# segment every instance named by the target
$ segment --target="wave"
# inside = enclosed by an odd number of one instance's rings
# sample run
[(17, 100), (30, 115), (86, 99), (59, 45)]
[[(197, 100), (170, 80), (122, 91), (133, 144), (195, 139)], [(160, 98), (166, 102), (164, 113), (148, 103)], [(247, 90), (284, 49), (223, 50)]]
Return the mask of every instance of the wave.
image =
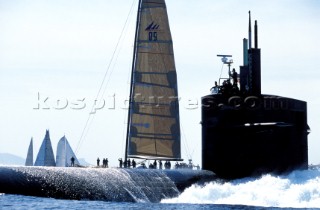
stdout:
[(193, 185), (177, 197), (175, 198), (162, 200), (161, 203), (183, 203), (206, 204), (222, 204), (260, 206), (271, 207), (313, 207), (311, 208), (320, 207), (320, 169), (318, 168), (301, 171), (294, 171), (289, 174), (280, 176), (268, 174), (258, 178), (245, 178), (223, 183), (219, 182), (211, 182), (203, 186)]

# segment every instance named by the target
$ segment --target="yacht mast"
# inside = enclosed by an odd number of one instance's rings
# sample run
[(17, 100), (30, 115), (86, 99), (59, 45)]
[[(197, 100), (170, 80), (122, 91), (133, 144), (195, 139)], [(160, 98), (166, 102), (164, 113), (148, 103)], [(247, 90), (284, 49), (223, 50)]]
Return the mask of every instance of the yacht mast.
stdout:
[(134, 72), (135, 65), (136, 61), (136, 49), (137, 45), (138, 31), (140, 24), (140, 20), (141, 8), (142, 0), (139, 0), (139, 3), (137, 15), (136, 28), (134, 45), (133, 52), (132, 70), (131, 72), (130, 87), (129, 104), (128, 108), (128, 112), (127, 131), (126, 142), (125, 151), (125, 155), (124, 162), (126, 166), (127, 160), (127, 153), (129, 140), (130, 124), (131, 119), (130, 115), (132, 103), (133, 84)]

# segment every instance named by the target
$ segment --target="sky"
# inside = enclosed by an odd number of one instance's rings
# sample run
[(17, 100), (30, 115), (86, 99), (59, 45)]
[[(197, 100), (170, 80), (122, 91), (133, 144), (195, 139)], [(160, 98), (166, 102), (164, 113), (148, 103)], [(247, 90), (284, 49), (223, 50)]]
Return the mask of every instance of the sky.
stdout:
[[(94, 165), (97, 157), (109, 159), (109, 165), (116, 166), (119, 158), (124, 156), (127, 114), (126, 101), (128, 97), (137, 6), (138, 0), (9, 0), (0, 0), (0, 153), (9, 153), (25, 158), (30, 139), (33, 138), (35, 160), (46, 131), (49, 128), (52, 145), (55, 153), (59, 139), (65, 135), (78, 158), (83, 158)], [(227, 67), (222, 68), (221, 60), (216, 54), (233, 54), (234, 67), (237, 71), (242, 63), (242, 39), (248, 37), (248, 11), (251, 10), (252, 20), (258, 20), (259, 34), (259, 45), (262, 57), (262, 93), (290, 97), (308, 102), (308, 123), (311, 129), (308, 140), (309, 146), (309, 164), (320, 164), (320, 97), (320, 72), (319, 68), (320, 54), (320, 26), (320, 1), (316, 0), (226, 0), (222, 1), (206, 0), (166, 0), (173, 42), (180, 100), (180, 115), (182, 139), (182, 157), (186, 160), (192, 158), (195, 164), (201, 164), (201, 112), (200, 103), (201, 97), (207, 95), (214, 83), (219, 77), (227, 74)]]

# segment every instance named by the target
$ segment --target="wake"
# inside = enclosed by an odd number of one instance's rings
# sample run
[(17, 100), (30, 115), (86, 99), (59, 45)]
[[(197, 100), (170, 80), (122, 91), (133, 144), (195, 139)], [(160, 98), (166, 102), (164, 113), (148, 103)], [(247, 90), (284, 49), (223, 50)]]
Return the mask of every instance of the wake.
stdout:
[(162, 200), (161, 203), (183, 203), (206, 204), (228, 204), (232, 205), (236, 204), (241, 205), (247, 205), (271, 207), (320, 207), (320, 169), (318, 168), (301, 171), (294, 171), (287, 175), (278, 176), (269, 174), (258, 178), (250, 178), (240, 179), (224, 183), (212, 182), (209, 183), (204, 186), (193, 185), (177, 197), (175, 198)]

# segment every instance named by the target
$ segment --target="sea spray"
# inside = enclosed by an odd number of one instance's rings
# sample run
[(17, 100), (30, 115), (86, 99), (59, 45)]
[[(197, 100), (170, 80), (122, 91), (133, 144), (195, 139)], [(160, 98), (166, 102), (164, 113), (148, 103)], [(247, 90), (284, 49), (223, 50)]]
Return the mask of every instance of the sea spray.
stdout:
[(162, 200), (162, 203), (189, 203), (202, 204), (206, 203), (211, 204), (232, 204), (274, 207), (320, 207), (320, 169), (312, 169), (314, 170), (294, 171), (290, 174), (278, 176), (268, 174), (258, 178), (245, 178), (223, 183), (215, 182), (211, 182), (202, 187), (194, 185), (184, 191), (181, 195), (176, 198)]

